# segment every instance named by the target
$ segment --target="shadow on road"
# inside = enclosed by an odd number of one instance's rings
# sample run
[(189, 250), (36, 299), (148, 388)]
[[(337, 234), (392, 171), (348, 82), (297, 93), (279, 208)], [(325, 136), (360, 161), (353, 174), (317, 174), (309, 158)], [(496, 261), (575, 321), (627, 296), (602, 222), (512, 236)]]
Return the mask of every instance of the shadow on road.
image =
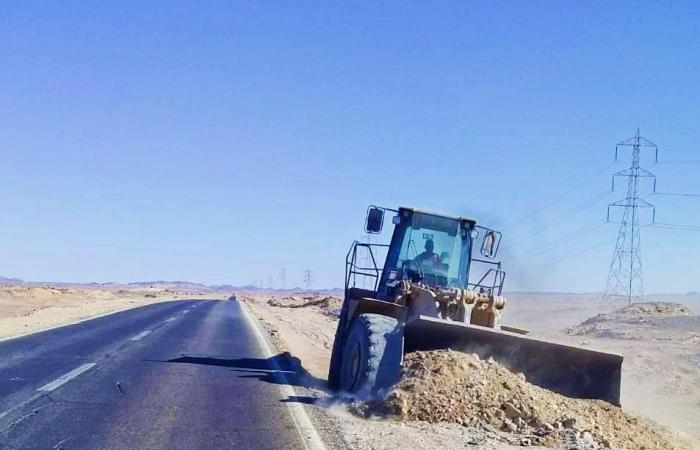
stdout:
[(282, 402), (287, 403), (300, 403), (307, 404), (311, 405), (319, 403), (319, 399), (314, 397), (308, 396), (291, 396), (286, 399), (281, 400)]
[[(176, 363), (193, 364), (228, 368), (236, 372), (242, 372), (241, 378), (255, 378), (268, 383), (308, 387), (327, 391), (326, 381), (312, 376), (303, 366), (300, 360), (287, 352), (284, 352), (270, 358), (238, 358), (230, 359), (209, 357), (183, 356), (165, 361), (169, 363)], [(300, 396), (294, 396), (283, 400), (283, 402), (296, 402), (310, 404), (315, 402), (314, 397)]]

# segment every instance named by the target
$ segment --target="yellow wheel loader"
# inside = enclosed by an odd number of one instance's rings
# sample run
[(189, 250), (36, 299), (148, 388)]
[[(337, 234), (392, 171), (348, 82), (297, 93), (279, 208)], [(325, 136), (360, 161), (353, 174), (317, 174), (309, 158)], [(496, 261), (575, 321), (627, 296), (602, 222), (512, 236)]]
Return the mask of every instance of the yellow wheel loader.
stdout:
[(477, 225), (473, 219), (446, 216), (403, 207), (397, 209), (369, 206), (364, 230), (372, 235), (382, 232), (385, 215), (392, 214), (393, 233), (389, 244), (354, 242), (346, 257), (345, 294), (334, 342), (328, 379), (330, 388), (360, 395), (372, 395), (390, 387), (399, 379), (404, 352), (420, 350), (449, 349), (476, 353), (483, 357), (492, 357), (518, 372), (522, 372), (530, 382), (570, 397), (600, 399), (619, 406), (622, 356), (599, 352), (528, 337), (526, 331), (501, 324), (507, 300), (502, 296), (505, 273), (496, 258), (501, 239), (500, 232)]

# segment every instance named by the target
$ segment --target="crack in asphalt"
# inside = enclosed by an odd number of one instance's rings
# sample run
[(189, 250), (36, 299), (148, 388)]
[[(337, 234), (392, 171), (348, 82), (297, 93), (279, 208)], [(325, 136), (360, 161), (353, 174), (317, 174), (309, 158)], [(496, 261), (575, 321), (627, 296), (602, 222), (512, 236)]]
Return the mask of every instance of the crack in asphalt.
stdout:
[(39, 411), (47, 406), (53, 401), (48, 395), (44, 397), (50, 401), (47, 403), (32, 409), (32, 412), (23, 415), (11, 422), (8, 426), (6, 431), (8, 432), (25, 420), (31, 417), (38, 415)]

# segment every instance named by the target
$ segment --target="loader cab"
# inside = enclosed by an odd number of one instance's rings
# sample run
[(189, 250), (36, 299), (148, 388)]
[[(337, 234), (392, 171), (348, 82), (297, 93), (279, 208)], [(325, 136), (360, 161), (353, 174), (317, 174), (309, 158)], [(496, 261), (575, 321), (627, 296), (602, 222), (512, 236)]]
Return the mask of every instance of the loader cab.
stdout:
[[(496, 256), (500, 242), (500, 233), (477, 226), (475, 221), (467, 218), (440, 215), (409, 208), (402, 207), (397, 210), (369, 207), (365, 227), (367, 233), (381, 233), (386, 210), (395, 213), (391, 221), (395, 225), (390, 243), (387, 247), (386, 258), (376, 288), (376, 298), (389, 301), (396, 296), (395, 289), (401, 280), (408, 280), (436, 287), (451, 288), (459, 288), (480, 287), (475, 283), (470, 283), (469, 277), (473, 262), (495, 265), (500, 272), (500, 263), (492, 261)], [(489, 271), (489, 278), (499, 275)], [(481, 277), (478, 281), (482, 282), (486, 279)]]
[[(346, 298), (371, 298), (392, 302), (397, 293), (396, 289), (402, 280), (443, 288), (467, 288), (479, 291), (487, 291), (496, 295), (501, 295), (505, 274), (496, 258), (501, 236), (499, 232), (479, 226), (471, 219), (441, 215), (404, 207), (393, 209), (369, 206), (365, 221), (365, 233), (378, 235), (388, 228), (384, 224), (386, 217), (391, 217), (394, 229), (389, 243), (354, 242), (346, 258)], [(363, 281), (358, 284), (358, 277)]]
[(378, 289), (378, 298), (383, 299), (391, 298), (395, 295), (393, 291), (398, 281), (405, 279), (433, 286), (467, 288), (472, 242), (472, 232), (476, 222), (466, 219), (441, 216), (401, 207), (394, 219), (395, 226)]

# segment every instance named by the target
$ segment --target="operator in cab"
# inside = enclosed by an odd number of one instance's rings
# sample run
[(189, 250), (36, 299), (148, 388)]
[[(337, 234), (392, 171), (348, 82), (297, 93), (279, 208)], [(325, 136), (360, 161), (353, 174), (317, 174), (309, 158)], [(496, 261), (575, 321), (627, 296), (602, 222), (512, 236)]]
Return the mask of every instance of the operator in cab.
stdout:
[(424, 267), (426, 266), (426, 263), (432, 263), (431, 267), (437, 269), (440, 265), (440, 256), (434, 252), (434, 243), (432, 239), (427, 239), (424, 248), (424, 252), (418, 255), (414, 260)]

